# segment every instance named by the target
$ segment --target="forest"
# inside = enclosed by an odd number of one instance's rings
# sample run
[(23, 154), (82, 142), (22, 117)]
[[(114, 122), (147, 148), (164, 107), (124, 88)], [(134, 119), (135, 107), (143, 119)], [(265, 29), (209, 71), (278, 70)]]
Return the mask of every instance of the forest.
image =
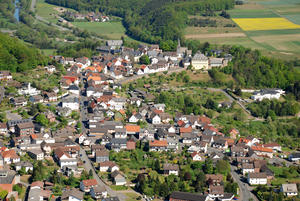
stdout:
[(30, 69), (32, 69), (38, 65), (45, 64), (47, 64), (47, 58), (40, 53), (37, 48), (30, 47), (20, 40), (9, 36), (5, 34), (0, 33), (0, 70), (9, 70), (12, 72), (21, 72)]
[(234, 7), (234, 0), (190, 0), (186, 1), (180, 0), (167, 0), (163, 1), (157, 0), (146, 0), (142, 1), (136, 0), (113, 0), (109, 1), (101, 0), (45, 0), (49, 3), (66, 7), (72, 8), (79, 11), (99, 11), (108, 14), (118, 16), (123, 18), (123, 24), (127, 30), (127, 34), (133, 38), (142, 41), (150, 43), (157, 43), (168, 40), (177, 40), (178, 38), (182, 38), (182, 32), (188, 21), (187, 15), (191, 15), (207, 13), (207, 11), (220, 11), (232, 8)]

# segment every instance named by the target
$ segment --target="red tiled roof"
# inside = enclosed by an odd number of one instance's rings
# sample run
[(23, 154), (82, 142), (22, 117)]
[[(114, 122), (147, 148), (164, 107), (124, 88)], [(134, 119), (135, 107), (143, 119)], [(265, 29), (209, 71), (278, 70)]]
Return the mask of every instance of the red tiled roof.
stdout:
[(96, 186), (98, 184), (96, 180), (97, 179), (90, 179), (88, 180), (82, 180), (83, 183), (85, 187), (90, 186)]
[(188, 133), (192, 132), (192, 127), (186, 127), (188, 128), (182, 127), (180, 129), (180, 133)]
[(12, 150), (5, 151), (1, 153), (2, 157), (5, 158), (18, 158), (20, 157), (16, 154), (15, 150), (11, 149)]
[(127, 132), (139, 132), (140, 130), (140, 126), (136, 125), (129, 125), (129, 124), (125, 126)]
[(211, 123), (211, 119), (207, 117), (203, 116), (201, 116), (200, 118), (199, 116), (199, 121), (203, 123), (210, 124)]
[(150, 141), (149, 144), (150, 147), (166, 147), (167, 145), (167, 140), (160, 140), (162, 141), (156, 140), (152, 140), (154, 141)]
[(254, 151), (266, 152), (273, 153), (273, 150), (271, 149), (259, 146), (253, 146), (250, 148)]

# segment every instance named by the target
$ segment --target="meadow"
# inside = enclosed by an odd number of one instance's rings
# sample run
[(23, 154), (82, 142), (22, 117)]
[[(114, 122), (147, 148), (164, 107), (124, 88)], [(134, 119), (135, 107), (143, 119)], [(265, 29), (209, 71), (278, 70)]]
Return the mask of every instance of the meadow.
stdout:
[(85, 29), (85, 30), (99, 34), (107, 37), (110, 39), (121, 39), (122, 36), (125, 36), (125, 29), (121, 22), (103, 22), (105, 23), (97, 22), (72, 22), (73, 25), (81, 29)]

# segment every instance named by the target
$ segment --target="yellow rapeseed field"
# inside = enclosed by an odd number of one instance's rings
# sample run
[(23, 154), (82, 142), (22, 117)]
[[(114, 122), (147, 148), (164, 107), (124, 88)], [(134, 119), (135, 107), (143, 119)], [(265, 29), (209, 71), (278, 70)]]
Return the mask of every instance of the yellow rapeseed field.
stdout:
[(279, 18), (281, 17), (277, 18), (233, 18), (233, 21), (237, 24), (245, 31), (265, 30), (293, 29), (297, 29), (300, 28), (300, 25), (295, 24), (291, 22), (284, 18)]

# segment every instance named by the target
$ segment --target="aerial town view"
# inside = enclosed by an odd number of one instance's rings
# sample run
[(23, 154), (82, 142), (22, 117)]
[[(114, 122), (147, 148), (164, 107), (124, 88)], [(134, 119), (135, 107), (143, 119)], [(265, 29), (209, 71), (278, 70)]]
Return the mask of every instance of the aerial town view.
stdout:
[(300, 82), (300, 0), (89, 0), (0, 0), (0, 201), (11, 201), (186, 201), (300, 201)]

